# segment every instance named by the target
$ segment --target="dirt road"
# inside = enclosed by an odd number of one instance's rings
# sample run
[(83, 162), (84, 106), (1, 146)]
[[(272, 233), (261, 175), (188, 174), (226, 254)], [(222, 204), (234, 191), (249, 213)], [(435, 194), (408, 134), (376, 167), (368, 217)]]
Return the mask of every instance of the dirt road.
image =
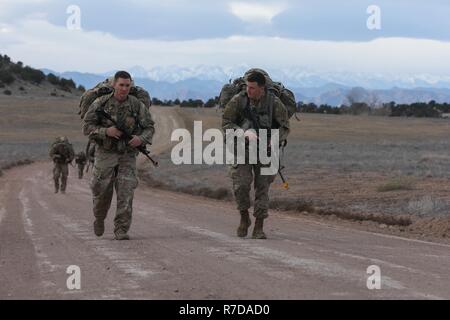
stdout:
[[(51, 176), (51, 162), (39, 162), (32, 165), (8, 170), (0, 180), (0, 299), (107, 299), (126, 298), (149, 299), (376, 299), (384, 298), (417, 299), (450, 299), (450, 246), (372, 233), (273, 212), (267, 223), (268, 240), (239, 239), (235, 235), (238, 218), (233, 204), (203, 198), (146, 188), (141, 185), (135, 195), (133, 224), (130, 233), (132, 241), (115, 241), (112, 234), (114, 210), (109, 211), (105, 235), (98, 239), (93, 233), (92, 201), (88, 183), (89, 177), (78, 181), (75, 170), (71, 168), (67, 195), (54, 194)], [(77, 265), (81, 272), (81, 290), (68, 290), (66, 283), (68, 278), (67, 267)], [(369, 290), (367, 268), (372, 265), (379, 266), (381, 273), (381, 289)], [(160, 133), (167, 136), (170, 127), (177, 126), (177, 121), (172, 119)]]

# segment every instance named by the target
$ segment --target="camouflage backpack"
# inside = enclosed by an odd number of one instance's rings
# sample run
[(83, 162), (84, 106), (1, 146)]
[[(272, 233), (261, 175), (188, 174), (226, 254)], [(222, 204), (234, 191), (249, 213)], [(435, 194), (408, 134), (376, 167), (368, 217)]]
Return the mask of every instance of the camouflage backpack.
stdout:
[(219, 104), (221, 108), (225, 108), (225, 107), (230, 100), (236, 95), (245, 90), (245, 82), (243, 77), (235, 79), (233, 82), (231, 82), (223, 86), (219, 96)]
[(53, 154), (51, 153), (57, 154), (61, 156), (65, 159), (67, 159), (71, 162), (74, 158), (74, 152), (72, 144), (70, 144), (67, 138), (68, 137), (57, 137), (52, 143), (50, 147), (50, 153)]
[[(113, 93), (113, 78), (109, 78), (104, 81), (98, 84), (93, 88), (86, 91), (82, 96), (80, 100), (79, 109), (79, 113), (82, 119), (83, 119), (91, 104), (99, 97)], [(135, 84), (132, 81), (132, 86), (130, 90), (130, 95), (134, 96), (142, 102), (149, 108), (151, 107), (151, 98), (149, 94), (146, 90), (141, 87), (133, 85)]]
[(82, 151), (78, 153), (75, 157), (76, 164), (77, 163), (82, 163), (86, 162), (87, 158), (85, 153)]
[(254, 68), (247, 71), (244, 76), (236, 79), (231, 83), (224, 85), (221, 91), (219, 98), (220, 107), (224, 108), (229, 101), (237, 94), (241, 92), (245, 91), (246, 87), (245, 80), (251, 73), (256, 72), (262, 73), (266, 79), (266, 85), (268, 92), (271, 92), (281, 100), (287, 109), (289, 118), (291, 118), (297, 111), (297, 107), (294, 93), (290, 90), (284, 87), (284, 85), (280, 82), (274, 82), (265, 70)]

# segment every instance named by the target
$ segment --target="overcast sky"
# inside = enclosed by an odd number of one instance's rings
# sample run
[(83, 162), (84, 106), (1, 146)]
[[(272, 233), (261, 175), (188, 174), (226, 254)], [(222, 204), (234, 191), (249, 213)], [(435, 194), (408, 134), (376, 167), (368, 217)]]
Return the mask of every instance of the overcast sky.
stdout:
[[(286, 1), (167, 0), (163, 1), (143, 0), (117, 1), (57, 0), (0, 0), (0, 52), (36, 67), (65, 71), (101, 72), (138, 65), (147, 68), (170, 65), (191, 66), (198, 64), (232, 66), (241, 64), (273, 68), (279, 67), (300, 66), (320, 71), (342, 70), (351, 72), (406, 73), (425, 73), (445, 75), (450, 74), (450, 1), (437, 0), (431, 1), (407, 0), (346, 0)], [(69, 30), (66, 25), (69, 16), (66, 9), (71, 5), (77, 5), (81, 11), (80, 21), (82, 30)], [(370, 4), (380, 7), (380, 30), (368, 30), (367, 23), (373, 12), (366, 12)]]

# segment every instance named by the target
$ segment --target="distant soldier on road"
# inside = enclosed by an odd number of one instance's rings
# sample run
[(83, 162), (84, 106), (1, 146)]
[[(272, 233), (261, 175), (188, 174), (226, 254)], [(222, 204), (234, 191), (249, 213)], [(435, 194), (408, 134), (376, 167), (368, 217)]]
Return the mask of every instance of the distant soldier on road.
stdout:
[[(55, 190), (55, 193), (58, 193), (60, 188), (63, 195), (66, 190), (67, 182), (67, 178), (69, 173), (68, 164), (72, 162), (74, 158), (74, 150), (72, 146), (69, 142), (68, 138), (63, 136), (64, 137), (58, 137), (51, 146), (49, 154), (54, 163), (53, 174)], [(61, 184), (59, 183), (61, 178)]]
[(76, 155), (75, 160), (76, 163), (78, 168), (78, 175), (79, 179), (82, 179), (83, 177), (84, 169), (86, 165), (87, 161), (87, 159), (86, 154), (82, 151)]
[[(222, 118), (222, 127), (224, 131), (228, 129), (244, 129), (246, 141), (254, 141), (259, 139), (259, 133), (257, 129), (279, 129), (279, 141), (284, 144), (289, 133), (289, 119), (287, 109), (280, 99), (266, 89), (266, 78), (264, 74), (258, 71), (247, 73), (245, 79), (246, 89), (232, 98), (226, 105)], [(240, 224), (237, 230), (237, 236), (246, 238), (251, 222), (249, 211), (251, 205), (250, 198), (251, 183), (254, 182), (255, 193), (254, 216), (256, 218), (252, 236), (255, 239), (267, 239), (263, 229), (264, 219), (268, 218), (269, 198), (269, 188), (277, 175), (261, 175), (261, 169), (265, 166), (258, 161), (256, 165), (248, 163), (232, 165), (230, 170), (233, 186), (234, 195), (237, 203), (241, 218)], [(256, 133), (248, 129), (256, 130)]]
[[(129, 94), (132, 82), (130, 74), (124, 71), (119, 71), (114, 75), (113, 93), (98, 98), (89, 108), (83, 120), (83, 133), (96, 142), (95, 162), (91, 184), (94, 205), (93, 210), (95, 219), (94, 224), (94, 233), (100, 237), (104, 232), (104, 222), (111, 204), (114, 189), (116, 190), (117, 202), (117, 209), (114, 221), (114, 232), (116, 240), (129, 240), (128, 232), (131, 226), (134, 191), (138, 184), (136, 165), (137, 147), (151, 144), (154, 131), (154, 123), (147, 107), (135, 97)], [(112, 122), (101, 115), (102, 111), (108, 114), (124, 132), (113, 126)], [(125, 134), (131, 135), (132, 139), (128, 141), (121, 137)]]

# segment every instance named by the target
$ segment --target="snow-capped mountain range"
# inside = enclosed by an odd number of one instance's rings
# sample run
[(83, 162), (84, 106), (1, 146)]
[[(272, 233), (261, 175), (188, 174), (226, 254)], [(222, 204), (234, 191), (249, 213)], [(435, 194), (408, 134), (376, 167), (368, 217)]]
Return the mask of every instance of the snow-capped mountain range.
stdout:
[[(346, 102), (346, 96), (352, 88), (357, 87), (367, 92), (360, 97), (370, 97), (377, 96), (379, 102), (387, 102), (394, 101), (398, 103), (427, 102), (432, 99), (441, 102), (450, 102), (450, 76), (426, 74), (413, 74), (407, 75), (363, 73), (351, 73), (342, 71), (332, 72), (317, 72), (304, 67), (293, 67), (281, 69), (266, 69), (273, 79), (281, 82), (295, 93), (297, 100), (309, 103), (339, 105)], [(245, 65), (230, 67), (200, 65), (192, 67), (169, 66), (147, 69), (137, 66), (128, 69), (135, 79), (136, 83), (150, 91), (151, 95), (160, 99), (200, 99), (205, 100), (219, 95), (221, 87), (231, 79), (241, 76), (251, 66)], [(89, 88), (108, 77), (113, 75), (115, 71), (99, 74), (72, 72), (57, 73), (47, 69), (42, 69), (46, 74), (51, 73), (67, 78), (71, 78), (77, 83)]]
[[(277, 69), (267, 69), (272, 78), (282, 82), (291, 87), (319, 87), (331, 83), (336, 83), (350, 87), (364, 87), (370, 89), (389, 89), (393, 87), (399, 87), (408, 89), (419, 87), (446, 87), (450, 88), (450, 75), (446, 76), (441, 76), (429, 74), (418, 74), (400, 75), (396, 74), (352, 73), (342, 71), (332, 72), (319, 72), (303, 67), (296, 67)], [(181, 81), (190, 79), (213, 80), (224, 83), (231, 79), (241, 76), (246, 71), (252, 67), (244, 64), (234, 67), (226, 67), (202, 65), (191, 67), (181, 67), (177, 66), (157, 67), (148, 70), (139, 66), (132, 67), (128, 70), (134, 77), (148, 79), (161, 82), (175, 83)]]

